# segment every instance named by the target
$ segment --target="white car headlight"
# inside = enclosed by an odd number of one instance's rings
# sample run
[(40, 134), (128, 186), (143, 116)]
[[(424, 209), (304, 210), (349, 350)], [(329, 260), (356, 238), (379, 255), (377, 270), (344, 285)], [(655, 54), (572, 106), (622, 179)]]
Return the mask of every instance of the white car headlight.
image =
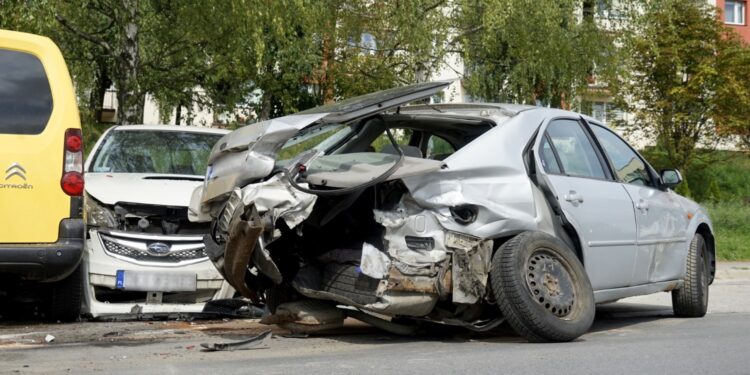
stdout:
[(110, 228), (117, 228), (117, 221), (113, 212), (102, 205), (90, 196), (87, 195), (85, 201), (85, 209), (87, 225), (92, 226)]

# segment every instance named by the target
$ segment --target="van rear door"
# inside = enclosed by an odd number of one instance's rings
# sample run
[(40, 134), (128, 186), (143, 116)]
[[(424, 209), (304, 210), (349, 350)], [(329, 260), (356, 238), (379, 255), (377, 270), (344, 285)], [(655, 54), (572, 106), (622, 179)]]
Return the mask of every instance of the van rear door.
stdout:
[(65, 164), (66, 141), (75, 133), (78, 138), (67, 147), (80, 147), (80, 122), (72, 84), (65, 62), (57, 46), (48, 38), (22, 33), (0, 30), (0, 243), (52, 243), (58, 240), (60, 220), (79, 215), (81, 197), (73, 198), (62, 189)]

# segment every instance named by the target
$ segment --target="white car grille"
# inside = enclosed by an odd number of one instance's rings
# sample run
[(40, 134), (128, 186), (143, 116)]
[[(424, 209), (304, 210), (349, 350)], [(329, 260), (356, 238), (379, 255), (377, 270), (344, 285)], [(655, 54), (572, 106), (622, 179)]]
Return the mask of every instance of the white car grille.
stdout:
[(100, 232), (99, 236), (105, 252), (115, 257), (140, 263), (149, 264), (157, 263), (162, 264), (183, 265), (187, 263), (194, 263), (208, 259), (201, 236), (187, 236), (140, 234), (134, 233), (110, 231), (112, 232)]

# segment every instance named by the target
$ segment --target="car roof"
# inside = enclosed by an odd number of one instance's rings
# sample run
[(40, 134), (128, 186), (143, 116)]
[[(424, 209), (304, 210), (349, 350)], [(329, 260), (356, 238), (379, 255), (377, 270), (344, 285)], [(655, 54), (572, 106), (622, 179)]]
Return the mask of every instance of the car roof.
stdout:
[(177, 131), (199, 133), (226, 134), (230, 132), (230, 130), (224, 129), (204, 127), (194, 126), (168, 125), (120, 125), (113, 127), (112, 131), (131, 131), (135, 130), (146, 131)]
[(410, 112), (408, 113), (428, 111), (432, 113), (436, 111), (441, 111), (458, 114), (483, 116), (485, 111), (500, 111), (503, 115), (511, 117), (523, 111), (541, 108), (536, 106), (514, 104), (498, 103), (443, 103), (439, 104), (425, 104), (405, 106), (400, 108), (399, 112)]
[(587, 121), (602, 125), (602, 122), (588, 115), (570, 110), (556, 108), (526, 105), (505, 103), (487, 103), (477, 102), (475, 103), (455, 103), (425, 104), (405, 106), (399, 109), (399, 113), (410, 114), (430, 114), (434, 115), (438, 112), (445, 114), (470, 116), (475, 117), (486, 117), (495, 114), (499, 114), (508, 117), (512, 117), (522, 112), (528, 111), (541, 112), (546, 116), (571, 116), (582, 117)]

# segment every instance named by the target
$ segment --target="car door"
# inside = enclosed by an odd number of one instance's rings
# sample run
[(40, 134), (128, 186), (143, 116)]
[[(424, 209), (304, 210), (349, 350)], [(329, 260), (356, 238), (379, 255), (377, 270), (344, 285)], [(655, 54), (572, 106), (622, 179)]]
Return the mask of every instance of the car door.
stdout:
[(579, 119), (553, 119), (547, 124), (538, 152), (547, 179), (565, 217), (575, 228), (580, 238), (584, 257), (584, 264), (594, 290), (600, 290), (624, 287), (632, 285), (632, 275), (637, 251), (635, 217), (631, 200), (621, 184), (613, 180), (587, 129)]
[(631, 198), (636, 218), (638, 251), (634, 271), (635, 281), (641, 284), (680, 279), (682, 277), (688, 240), (685, 232), (688, 222), (685, 211), (679, 203), (675, 193), (668, 189), (662, 190), (658, 188), (658, 182), (643, 159), (623, 140), (607, 128), (596, 124), (591, 124), (591, 128), (609, 161), (613, 172)]

